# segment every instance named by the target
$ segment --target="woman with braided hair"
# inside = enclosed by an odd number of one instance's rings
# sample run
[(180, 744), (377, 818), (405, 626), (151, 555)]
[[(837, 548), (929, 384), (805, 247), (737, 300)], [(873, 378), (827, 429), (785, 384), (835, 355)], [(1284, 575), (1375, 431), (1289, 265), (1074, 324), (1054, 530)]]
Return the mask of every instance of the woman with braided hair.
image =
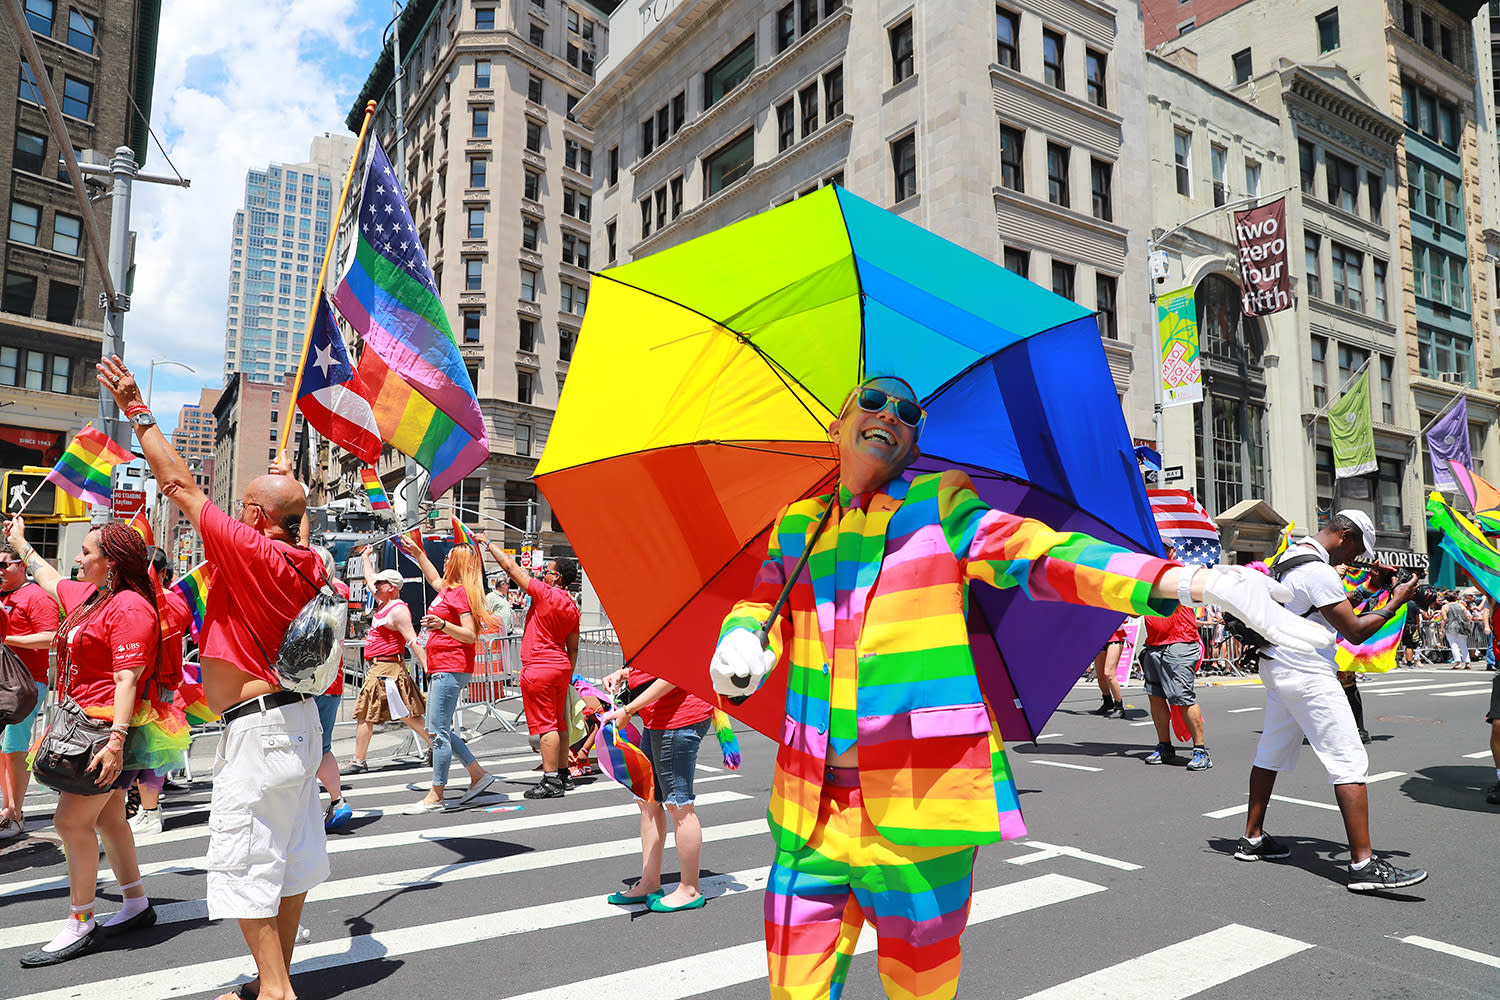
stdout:
[[(148, 572), (147, 551), (141, 536), (120, 522), (107, 523), (88, 532), (77, 557), (78, 580), (69, 580), (39, 556), (25, 538), (23, 519), (15, 517), (7, 524), (7, 536), (37, 583), (61, 606), (66, 616), (53, 643), (59, 666), (60, 695), (70, 698), (90, 717), (112, 722), (108, 742), (89, 764), (104, 795), (59, 794), (54, 824), (66, 848), (72, 913), (62, 931), (48, 944), (21, 957), (23, 967), (54, 965), (90, 951), (99, 939), (152, 926), (156, 918), (141, 882), (134, 840), (125, 815), (125, 792), (143, 771), (156, 767), (186, 746), (187, 730), (180, 716), (150, 696), (162, 648), (156, 590)], [(121, 910), (98, 924), (93, 913), (100, 840), (124, 898)]]

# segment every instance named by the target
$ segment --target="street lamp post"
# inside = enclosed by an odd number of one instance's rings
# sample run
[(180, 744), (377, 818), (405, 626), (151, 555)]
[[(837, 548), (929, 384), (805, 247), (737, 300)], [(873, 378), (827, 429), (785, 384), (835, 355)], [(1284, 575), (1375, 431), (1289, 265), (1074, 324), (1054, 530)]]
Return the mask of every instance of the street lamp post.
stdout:
[(146, 396), (146, 403), (149, 409), (152, 402), (152, 396), (154, 385), (154, 372), (156, 367), (164, 365), (174, 365), (196, 374), (196, 369), (189, 365), (180, 361), (161, 359), (153, 359), (150, 363), (148, 377), (148, 388)]

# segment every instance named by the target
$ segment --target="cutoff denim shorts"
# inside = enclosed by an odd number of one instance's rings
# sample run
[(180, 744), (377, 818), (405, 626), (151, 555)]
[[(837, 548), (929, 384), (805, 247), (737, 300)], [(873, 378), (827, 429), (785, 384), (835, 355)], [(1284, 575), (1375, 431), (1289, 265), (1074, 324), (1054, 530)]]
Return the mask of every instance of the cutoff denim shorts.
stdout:
[(679, 806), (692, 804), (694, 800), (694, 777), (700, 745), (712, 722), (711, 718), (686, 727), (666, 730), (646, 730), (645, 750), (652, 764), (655, 780), (656, 800), (664, 805)]

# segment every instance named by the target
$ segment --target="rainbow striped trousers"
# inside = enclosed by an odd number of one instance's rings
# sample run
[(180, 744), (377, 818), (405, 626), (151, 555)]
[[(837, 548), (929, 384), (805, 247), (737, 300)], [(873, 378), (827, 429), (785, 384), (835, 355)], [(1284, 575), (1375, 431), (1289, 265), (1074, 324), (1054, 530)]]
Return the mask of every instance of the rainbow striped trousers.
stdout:
[(764, 915), (771, 1000), (839, 1000), (861, 927), (869, 921), (878, 937), (878, 968), (888, 996), (896, 1000), (951, 1000), (956, 994), (961, 961), (960, 940), (970, 909), (975, 846), (925, 847), (895, 844), (882, 837), (864, 810), (860, 788), (825, 784), (815, 833), (801, 849), (776, 851), (765, 896)]

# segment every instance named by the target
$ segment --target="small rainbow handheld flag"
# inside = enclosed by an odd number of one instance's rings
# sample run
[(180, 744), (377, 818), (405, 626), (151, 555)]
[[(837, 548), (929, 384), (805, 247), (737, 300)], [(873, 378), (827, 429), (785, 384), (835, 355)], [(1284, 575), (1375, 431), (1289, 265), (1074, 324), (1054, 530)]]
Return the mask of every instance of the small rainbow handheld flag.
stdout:
[(173, 583), (172, 588), (184, 598), (193, 616), (192, 634), (197, 642), (206, 609), (206, 598), (212, 582), (212, 570), (208, 563), (204, 560)]
[(477, 541), (472, 534), (456, 515), (451, 517), (454, 546), (471, 545), (477, 550), (479, 546)]
[(368, 467), (361, 469), (361, 480), (369, 503), (372, 510), (391, 510), (392, 506), (375, 469)]
[(630, 739), (635, 732), (628, 727), (624, 733), (613, 723), (605, 723), (596, 744), (597, 758), (600, 768), (610, 777), (624, 786), (639, 799), (649, 803), (655, 801), (654, 775), (650, 761), (642, 750)]
[[(1338, 670), (1377, 673), (1390, 671), (1397, 666), (1397, 652), (1406, 620), (1409, 605), (1402, 605), (1377, 632), (1358, 645), (1340, 638), (1336, 651), (1336, 662)], [(1375, 610), (1375, 607), (1361, 610)]]
[(736, 737), (733, 731), (730, 717), (723, 710), (715, 709), (712, 718), (712, 723), (719, 743), (725, 766), (730, 770), (738, 770), (741, 763), (741, 751)]
[(156, 543), (153, 530), (151, 526), (144, 507), (137, 511), (128, 523), (128, 527), (140, 534), (148, 548), (155, 547)]
[[(420, 527), (413, 527), (401, 535), (420, 550), (424, 548), (424, 542)], [(407, 558), (412, 558), (409, 554)]]
[(111, 470), (117, 464), (130, 461), (134, 455), (118, 445), (101, 431), (89, 425), (84, 427), (70, 443), (55, 467), (45, 478), (70, 495), (89, 504), (108, 505), (111, 501)]

